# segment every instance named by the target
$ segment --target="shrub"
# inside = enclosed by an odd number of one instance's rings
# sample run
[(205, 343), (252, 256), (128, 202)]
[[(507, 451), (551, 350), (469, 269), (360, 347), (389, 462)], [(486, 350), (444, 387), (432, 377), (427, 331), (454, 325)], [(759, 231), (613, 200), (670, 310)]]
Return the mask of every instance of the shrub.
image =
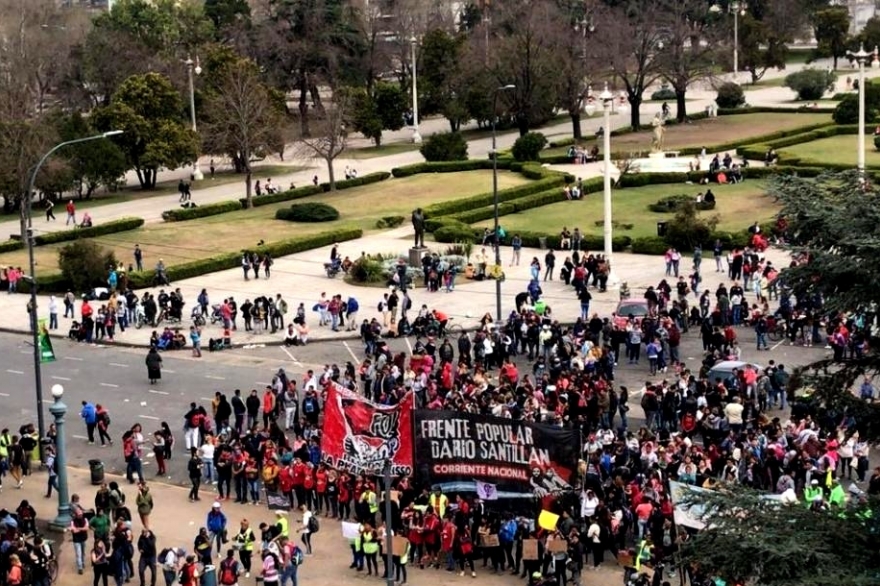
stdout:
[(401, 216), (387, 216), (379, 219), (376, 223), (376, 227), (381, 229), (386, 228), (393, 228), (401, 225), (406, 220), (405, 216)]
[(283, 208), (276, 211), (276, 219), (289, 221), (302, 222), (325, 222), (339, 220), (339, 212), (333, 206), (318, 202), (308, 202), (310, 203), (294, 204), (289, 208)]
[(715, 202), (706, 202), (704, 201), (697, 203), (693, 196), (685, 194), (679, 194), (662, 198), (656, 202), (649, 205), (648, 209), (653, 212), (660, 213), (673, 213), (678, 211), (685, 205), (689, 203), (694, 205), (697, 210), (710, 210), (715, 208)]
[(741, 86), (732, 82), (725, 82), (718, 89), (716, 99), (716, 104), (721, 108), (736, 108), (745, 104), (745, 97)]
[(13, 252), (24, 248), (24, 243), (19, 239), (11, 239), (4, 242), (0, 243), (0, 253)]
[(183, 221), (225, 213), (242, 209), (242, 205), (240, 201), (236, 200), (229, 200), (192, 208), (184, 208), (167, 210), (161, 213), (163, 220), (167, 222), (172, 222)]
[[(835, 108), (832, 114), (833, 121), (839, 124), (857, 124), (859, 108), (858, 95), (847, 95)], [(871, 123), (877, 116), (880, 100), (875, 101), (869, 100), (871, 93), (868, 88), (872, 86), (867, 86), (865, 100), (865, 119), (866, 123)]]
[(368, 256), (363, 256), (354, 261), (349, 271), (349, 275), (352, 281), (358, 283), (375, 283), (384, 281), (384, 270), (382, 261)]
[[(461, 212), (469, 211), (476, 208), (492, 205), (494, 200), (493, 192), (488, 192), (470, 197), (442, 202), (428, 206), (423, 210), (427, 218), (435, 218)], [(555, 187), (560, 187), (560, 193), (565, 177), (558, 173), (552, 173), (548, 178), (539, 180), (526, 184), (498, 191), (498, 198), (500, 203), (549, 190)]]
[(64, 278), (77, 291), (89, 291), (92, 287), (106, 283), (109, 267), (116, 267), (118, 264), (113, 252), (98, 246), (93, 240), (79, 240), (63, 247), (58, 254), (58, 263)]
[(717, 215), (709, 218), (698, 216), (696, 205), (692, 202), (685, 202), (680, 206), (673, 219), (668, 222), (666, 240), (668, 244), (680, 250), (691, 250), (695, 245), (709, 242), (719, 220)]
[[(465, 161), (453, 161), (431, 162), (419, 163), (402, 167), (393, 168), (391, 172), (394, 177), (399, 178), (406, 177), (422, 173), (442, 173), (488, 169), (492, 169), (492, 161), (489, 159), (469, 159)], [(498, 160), (498, 168), (509, 168), (510, 162), (505, 160)]]
[(656, 91), (651, 94), (651, 100), (657, 101), (676, 100), (676, 95), (674, 90), (664, 84), (661, 89)]
[(820, 100), (826, 92), (833, 88), (836, 82), (837, 76), (831, 71), (807, 68), (790, 74), (785, 77), (784, 85), (797, 93), (799, 100)]
[(512, 148), (512, 153), (516, 161), (534, 161), (538, 160), (540, 151), (544, 149), (547, 144), (547, 139), (542, 133), (536, 132), (528, 132), (516, 140)]
[(664, 255), (669, 246), (664, 238), (653, 236), (647, 237), (637, 238), (632, 241), (631, 247), (631, 251), (636, 254), (659, 255)]
[[(89, 238), (133, 230), (142, 226), (144, 222), (143, 218), (128, 217), (107, 222), (87, 228), (80, 228), (55, 232), (48, 232), (34, 237), (34, 243), (38, 246)], [(21, 239), (19, 235), (14, 235), (11, 237)]]
[(474, 242), (476, 239), (476, 230), (467, 225), (460, 222), (456, 222), (441, 226), (433, 234), (435, 241), (442, 243), (457, 243)]
[(445, 161), (460, 161), (467, 160), (468, 156), (468, 147), (467, 143), (460, 133), (455, 132), (449, 133), (439, 133), (430, 136), (420, 148), (420, 152), (428, 162)]

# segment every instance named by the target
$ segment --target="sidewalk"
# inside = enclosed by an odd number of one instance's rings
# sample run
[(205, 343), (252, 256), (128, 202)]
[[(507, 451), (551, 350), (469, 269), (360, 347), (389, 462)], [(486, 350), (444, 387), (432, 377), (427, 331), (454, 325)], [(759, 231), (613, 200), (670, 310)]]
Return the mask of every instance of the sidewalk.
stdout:
[[(150, 519), (151, 528), (157, 539), (157, 551), (170, 547), (183, 547), (187, 553), (193, 553), (193, 541), (200, 527), (205, 525), (207, 514), (215, 497), (214, 487), (202, 485), (200, 502), (190, 504), (187, 500), (188, 488), (157, 482), (148, 484), (155, 504)], [(385, 583), (378, 577), (370, 577), (347, 568), (351, 558), (348, 542), (342, 537), (341, 525), (338, 521), (322, 517), (320, 531), (312, 536), (313, 556), (307, 556), (298, 570), (298, 583), (313, 586), (331, 586), (354, 582), (381, 586)], [(45, 495), (46, 472), (39, 471), (26, 478), (24, 487), (19, 491), (8, 484), (0, 498), (3, 507), (13, 511), (22, 499), (27, 499), (37, 512), (37, 520), (53, 519), (57, 514), (57, 494), (48, 500)], [(56, 583), (66, 586), (91, 586), (93, 578), (91, 567), (87, 562), (85, 573), (80, 576), (76, 571), (74, 554), (69, 535), (48, 534), (53, 542), (59, 565), (59, 577)], [(230, 534), (237, 533), (241, 520), (246, 518), (259, 540), (259, 523), (274, 524), (277, 516), (264, 505), (253, 506), (224, 501), (222, 507)], [(408, 564), (408, 583), (416, 585), (475, 584), (471, 577), (460, 577), (455, 573), (428, 569), (420, 570), (416, 564)], [(67, 467), (69, 494), (79, 494), (85, 507), (91, 509), (97, 487), (91, 485), (88, 470)], [(582, 573), (582, 586), (600, 586), (620, 579), (622, 571), (607, 554), (606, 560), (598, 571)], [(136, 488), (119, 475), (108, 475), (105, 480), (118, 482), (133, 514), (132, 529), (134, 541), (140, 536), (142, 527), (134, 505)], [(504, 573), (495, 575), (474, 560), (480, 583), (492, 586), (511, 586), (524, 583), (520, 578)], [(237, 583), (241, 586), (250, 586), (257, 583), (259, 560), (257, 543), (254, 556), (254, 568), (249, 579), (242, 575)], [(302, 516), (295, 511), (288, 514), (292, 537), (298, 532)], [(153, 465), (148, 459), (144, 465), (147, 478), (152, 476)], [(160, 567), (155, 585), (165, 586)], [(221, 558), (214, 549), (213, 560), (216, 565), (226, 552), (225, 546)], [(175, 465), (182, 465), (180, 455), (175, 455)], [(138, 576), (134, 576), (130, 583), (139, 584)], [(91, 535), (86, 548), (91, 549), (93, 542)], [(136, 572), (139, 558), (136, 553), (134, 560)], [(149, 581), (149, 569), (145, 578)], [(297, 535), (296, 542), (302, 546)]]
[[(330, 254), (329, 246), (276, 259), (270, 279), (244, 281), (241, 269), (231, 269), (173, 283), (173, 288), (180, 288), (186, 302), (182, 327), (188, 328), (190, 312), (202, 288), (206, 288), (213, 304), (231, 296), (240, 304), (261, 295), (275, 297), (279, 292), (289, 305), (288, 320), (294, 315), (298, 304), (303, 303), (306, 309), (311, 341), (352, 339), (358, 337), (356, 332), (333, 332), (328, 328), (317, 328), (317, 314), (310, 311), (322, 293), (356, 298), (360, 306), (358, 321), (380, 317), (376, 306), (387, 288), (350, 285), (339, 278), (327, 279), (323, 266)], [(485, 312), (495, 313), (495, 282), (491, 280), (477, 282), (458, 277), (454, 293), (429, 293), (418, 283), (412, 295), (414, 313), (423, 304), (447, 313), (457, 325), (474, 329)], [(665, 266), (662, 257), (622, 253), (613, 256), (614, 275), (622, 282), (627, 282), (633, 298), (640, 298), (647, 286), (655, 286), (664, 278)], [(523, 248), (519, 267), (510, 267), (510, 248), (502, 248), (502, 257), (506, 278), (502, 285), (502, 318), (514, 309), (514, 297), (527, 288), (531, 258), (537, 257), (543, 266), (545, 250)], [(411, 227), (404, 227), (389, 232), (340, 244), (340, 254), (357, 258), (361, 252), (405, 255), (411, 245)], [(554, 318), (564, 323), (573, 323), (580, 314), (580, 305), (572, 289), (558, 279), (558, 273), (566, 256), (566, 251), (557, 251), (556, 280), (542, 283), (543, 297), (552, 309)], [(28, 332), (27, 295), (0, 295), (0, 312), (5, 318), (0, 331)], [(590, 312), (606, 317), (616, 310), (619, 296), (614, 288), (605, 293), (594, 291)], [(232, 335), (234, 345), (282, 343), (283, 333), (255, 335), (245, 333), (239, 319), (239, 329)], [(726, 273), (716, 273), (710, 251), (704, 253), (702, 289), (714, 290), (721, 282), (727, 283)], [(117, 332), (116, 343), (123, 345), (147, 346), (152, 328), (146, 327), (140, 330), (129, 328), (123, 333)], [(766, 256), (779, 268), (788, 263), (785, 251), (769, 249)], [(203, 327), (203, 346), (207, 347), (207, 338), (220, 336), (220, 324)], [(60, 318), (60, 329), (52, 332), (54, 336), (66, 338), (71, 320)], [(39, 317), (47, 317), (48, 299), (43, 296), (38, 302)], [(691, 258), (682, 258), (681, 274), (687, 278), (691, 271)], [(448, 245), (431, 243), (429, 249), (442, 253)], [(573, 216), (577, 215), (576, 202), (571, 202)], [(666, 279), (674, 287), (674, 276)], [(749, 222), (744, 218), (744, 229)], [(691, 296), (691, 305), (697, 301)]]

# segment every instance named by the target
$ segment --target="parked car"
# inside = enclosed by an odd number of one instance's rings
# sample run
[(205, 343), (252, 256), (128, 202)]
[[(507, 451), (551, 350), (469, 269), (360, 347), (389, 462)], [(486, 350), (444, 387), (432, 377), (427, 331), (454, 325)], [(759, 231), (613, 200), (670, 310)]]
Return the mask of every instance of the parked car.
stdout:
[(749, 365), (759, 373), (764, 370), (764, 366), (754, 363), (742, 361), (722, 361), (717, 363), (707, 372), (707, 380), (714, 384), (715, 379), (719, 378), (723, 381), (729, 378), (735, 369), (739, 369), (740, 370), (746, 366)]
[(620, 301), (615, 312), (614, 325), (622, 328), (626, 326), (631, 315), (637, 324), (649, 313), (648, 308), (647, 301), (635, 299), (626, 299)]

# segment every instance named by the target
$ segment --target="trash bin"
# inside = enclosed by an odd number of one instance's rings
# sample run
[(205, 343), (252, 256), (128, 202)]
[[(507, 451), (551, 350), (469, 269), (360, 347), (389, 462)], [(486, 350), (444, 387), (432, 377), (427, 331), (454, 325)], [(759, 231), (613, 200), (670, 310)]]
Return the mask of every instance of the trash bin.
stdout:
[(104, 480), (104, 465), (102, 461), (93, 459), (88, 462), (90, 471), (91, 481), (91, 485), (100, 485)]
[(216, 568), (213, 564), (204, 566), (202, 574), (200, 578), (200, 586), (217, 586)]
[(660, 237), (665, 237), (667, 233), (667, 227), (668, 223), (666, 222), (657, 222), (657, 236)]
[(539, 237), (539, 249), (543, 249), (542, 250), (547, 248), (547, 238), (545, 237)]

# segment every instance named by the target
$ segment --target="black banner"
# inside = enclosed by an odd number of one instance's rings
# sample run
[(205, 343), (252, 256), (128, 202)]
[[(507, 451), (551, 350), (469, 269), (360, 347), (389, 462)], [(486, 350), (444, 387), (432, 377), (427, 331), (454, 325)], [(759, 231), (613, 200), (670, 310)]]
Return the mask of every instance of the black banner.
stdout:
[(270, 491), (266, 490), (266, 495), (268, 507), (269, 510), (273, 510), (290, 511), (290, 502), (288, 497), (283, 492)]
[(501, 418), (448, 411), (421, 410), (416, 412), (416, 459), (421, 478), (433, 484), (440, 484), (446, 493), (477, 492), (489, 485), (498, 499), (517, 498), (535, 498), (542, 499), (559, 496), (570, 491), (578, 457), (578, 440), (576, 431)]

